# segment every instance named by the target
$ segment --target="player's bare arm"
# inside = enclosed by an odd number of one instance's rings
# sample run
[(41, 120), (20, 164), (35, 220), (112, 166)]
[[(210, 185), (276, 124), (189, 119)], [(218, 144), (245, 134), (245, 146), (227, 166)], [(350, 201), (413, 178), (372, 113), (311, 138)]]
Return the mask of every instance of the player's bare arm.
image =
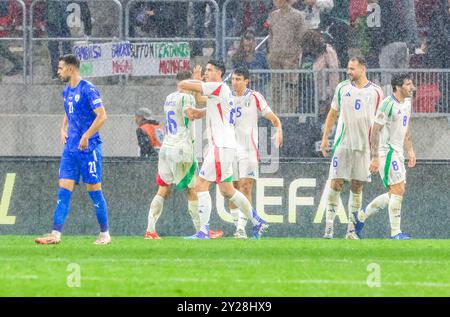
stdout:
[[(203, 96), (202, 95), (200, 92), (193, 91), (189, 91), (194, 97), (197, 105), (200, 105), (205, 106), (207, 102), (207, 97)], [(192, 73), (192, 79), (198, 81), (203, 81), (202, 71), (202, 67), (200, 65), (196, 65), (193, 70)]]
[(67, 116), (65, 113), (63, 120), (60, 133), (60, 140), (61, 144), (66, 144), (67, 139), (68, 135), (67, 133), (68, 125), (68, 121)]
[(189, 108), (184, 110), (185, 115), (191, 120), (194, 120), (203, 118), (206, 114), (206, 108), (200, 109)]
[(272, 111), (265, 116), (265, 118), (269, 120), (275, 128), (276, 129), (276, 133), (274, 137), (275, 138), (277, 147), (282, 147), (283, 143), (283, 136), (282, 125), (280, 120), (278, 116), (276, 116)]
[(329, 152), (329, 145), (328, 138), (335, 123), (338, 117), (338, 112), (332, 108), (331, 107), (327, 115), (327, 117), (325, 123), (324, 132), (322, 138), (320, 149), (324, 157), (327, 157)]
[(90, 137), (100, 130), (107, 118), (105, 108), (103, 107), (99, 107), (94, 110), (94, 111), (96, 115), (96, 119), (95, 119), (90, 127), (83, 135), (80, 140), (79, 148), (80, 150), (84, 150), (88, 148), (88, 142)]
[(371, 163), (369, 169), (371, 173), (374, 173), (378, 172), (379, 168), (379, 152), (378, 154), (380, 139), (380, 134), (382, 127), (384, 126), (377, 123), (374, 123), (372, 130), (371, 141), (370, 139), (371, 145)]
[(412, 141), (412, 136), (411, 131), (409, 126), (407, 132), (407, 134), (406, 132), (404, 143), (407, 150), (409, 160), (408, 163), (408, 167), (412, 168), (413, 167), (416, 165), (416, 156), (413, 148)]
[(179, 88), (184, 90), (196, 92), (201, 94), (203, 92), (202, 87), (202, 81), (198, 80), (184, 80), (178, 83)]

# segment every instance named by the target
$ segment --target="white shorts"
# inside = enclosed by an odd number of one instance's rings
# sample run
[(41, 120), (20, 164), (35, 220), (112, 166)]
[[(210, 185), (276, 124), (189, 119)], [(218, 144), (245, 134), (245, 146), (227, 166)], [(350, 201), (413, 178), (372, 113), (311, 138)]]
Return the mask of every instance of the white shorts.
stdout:
[(371, 182), (371, 176), (369, 168), (370, 166), (370, 151), (358, 151), (342, 148), (337, 148), (332, 158), (330, 166), (329, 175), (329, 179), (333, 179), (356, 180), (364, 182)]
[(208, 151), (205, 156), (199, 174), (200, 177), (210, 182), (220, 183), (223, 182), (233, 182), (233, 170), (232, 165), (235, 160), (235, 148), (227, 148), (209, 147)]
[(193, 188), (195, 184), (195, 175), (197, 171), (197, 163), (194, 158), (192, 147), (187, 146), (184, 148), (176, 148), (162, 147), (159, 153), (158, 166), (158, 173), (156, 181), (159, 186), (166, 186), (175, 184), (178, 189)]
[(384, 186), (386, 187), (406, 181), (406, 171), (404, 163), (404, 159), (403, 155), (392, 149), (386, 153), (380, 153), (380, 166), (379, 173), (382, 180)]
[(237, 151), (236, 159), (233, 163), (233, 180), (236, 181), (245, 178), (257, 179), (259, 175), (259, 154), (255, 151)]

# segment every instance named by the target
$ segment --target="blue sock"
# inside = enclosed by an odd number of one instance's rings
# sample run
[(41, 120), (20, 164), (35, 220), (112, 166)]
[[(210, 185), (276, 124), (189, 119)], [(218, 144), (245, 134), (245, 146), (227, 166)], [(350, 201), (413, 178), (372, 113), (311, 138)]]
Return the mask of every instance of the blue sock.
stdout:
[(108, 221), (108, 214), (107, 205), (102, 192), (101, 190), (96, 190), (98, 191), (90, 191), (89, 194), (95, 206), (97, 219), (99, 223), (101, 232), (105, 232), (109, 230)]
[(70, 206), (70, 202), (72, 193), (70, 190), (63, 188), (59, 188), (57, 205), (54, 212), (54, 221), (53, 230), (61, 232), (66, 218), (69, 212)]

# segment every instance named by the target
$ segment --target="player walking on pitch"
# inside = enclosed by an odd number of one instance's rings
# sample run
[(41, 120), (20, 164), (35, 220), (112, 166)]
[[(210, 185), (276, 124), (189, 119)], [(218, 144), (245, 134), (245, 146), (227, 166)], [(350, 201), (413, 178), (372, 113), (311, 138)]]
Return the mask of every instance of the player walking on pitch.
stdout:
[(329, 145), (328, 137), (337, 119), (338, 123), (333, 148), (331, 154), (332, 158), (329, 172), (330, 186), (327, 199), (325, 238), (333, 238), (333, 224), (337, 209), (340, 195), (343, 189), (344, 181), (350, 181), (350, 192), (348, 204), (349, 218), (346, 239), (358, 239), (354, 227), (353, 214), (361, 209), (362, 199), (362, 191), (364, 182), (370, 181), (370, 147), (369, 142), (371, 130), (377, 108), (382, 98), (382, 89), (367, 79), (365, 61), (359, 57), (354, 57), (349, 60), (347, 71), (349, 79), (338, 84), (326, 121), (320, 148), (324, 156), (328, 156)]
[(412, 138), (409, 124), (409, 120), (411, 116), (411, 98), (415, 89), (412, 80), (408, 74), (395, 74), (392, 79), (391, 83), (393, 90), (393, 94), (384, 99), (376, 115), (371, 137), (371, 154), (372, 158), (370, 170), (373, 174), (379, 171), (384, 186), (388, 188), (388, 192), (377, 197), (364, 209), (360, 212), (354, 215), (355, 221), (355, 231), (360, 239), (366, 219), (377, 212), (381, 209), (388, 207), (390, 225), (391, 227), (391, 238), (399, 240), (411, 239), (408, 235), (402, 232), (400, 228), (401, 216), (401, 208), (404, 192), (405, 194), (406, 172), (404, 162), (403, 148), (406, 147), (409, 158), (408, 167), (413, 168), (416, 163), (416, 158), (412, 143)]
[[(263, 96), (258, 92), (248, 88), (249, 80), (249, 72), (246, 68), (240, 67), (233, 71), (231, 81), (234, 94), (234, 101), (236, 109), (236, 115), (235, 130), (237, 145), (236, 159), (233, 163), (233, 173), (234, 187), (244, 194), (251, 203), (252, 199), (252, 190), (255, 181), (258, 177), (258, 165), (259, 161), (258, 140), (258, 115), (259, 113), (272, 123), (276, 129), (276, 133), (274, 137), (276, 141), (276, 146), (281, 147), (283, 142), (283, 133), (280, 119), (274, 114)], [(230, 203), (230, 211), (237, 230), (233, 236), (238, 239), (247, 239), (246, 229), (247, 219), (235, 204)]]
[(53, 231), (42, 238), (36, 238), (35, 242), (39, 244), (58, 244), (61, 240), (61, 234), (65, 220), (69, 212), (71, 196), (75, 183), (78, 184), (81, 176), (86, 186), (95, 208), (97, 217), (100, 227), (100, 234), (94, 244), (111, 244), (111, 238), (109, 233), (107, 204), (104, 198), (101, 185), (102, 177), (102, 143), (99, 132), (106, 119), (106, 113), (98, 90), (95, 85), (81, 78), (79, 69), (80, 61), (73, 55), (69, 54), (60, 58), (58, 68), (58, 75), (62, 81), (68, 84), (63, 91), (65, 114), (61, 130), (61, 143), (65, 144), (60, 163), (58, 200), (54, 215)]
[(166, 119), (166, 132), (159, 155), (158, 166), (158, 173), (156, 181), (159, 186), (158, 191), (151, 203), (148, 218), (148, 226), (145, 235), (145, 239), (160, 239), (155, 227), (156, 223), (162, 212), (164, 201), (168, 198), (172, 185), (175, 185), (178, 190), (187, 190), (188, 204), (188, 209), (193, 221), (196, 232), (200, 231), (200, 223), (198, 211), (198, 202), (197, 195), (194, 189), (195, 180), (195, 176), (197, 169), (197, 163), (194, 152), (194, 140), (195, 134), (193, 120), (203, 118), (206, 113), (206, 109), (196, 109), (194, 97), (186, 91), (180, 89), (178, 83), (183, 80), (191, 78), (191, 72), (181, 72), (176, 75), (177, 83), (177, 91), (167, 96), (164, 106), (164, 111)]
[(238, 207), (253, 223), (253, 236), (258, 239), (268, 226), (266, 222), (258, 216), (248, 200), (242, 193), (234, 188), (232, 182), (232, 163), (235, 159), (236, 143), (234, 125), (236, 111), (231, 90), (222, 80), (225, 70), (223, 62), (211, 59), (206, 66), (204, 78), (206, 82), (188, 80), (182, 81), (179, 85), (181, 89), (197, 92), (207, 97), (206, 118), (206, 125), (208, 140), (208, 151), (204, 158), (202, 166), (195, 186), (199, 201), (200, 229), (191, 239), (209, 239), (209, 223), (212, 205), (209, 190), (211, 181), (217, 183), (222, 194)]

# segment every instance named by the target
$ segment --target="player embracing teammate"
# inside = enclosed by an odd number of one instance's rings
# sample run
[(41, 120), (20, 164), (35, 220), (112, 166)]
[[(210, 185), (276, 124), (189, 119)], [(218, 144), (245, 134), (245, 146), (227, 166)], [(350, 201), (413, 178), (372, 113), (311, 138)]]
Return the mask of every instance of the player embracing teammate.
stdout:
[(192, 80), (185, 80), (180, 82), (179, 87), (184, 90), (192, 91), (200, 94), (206, 98), (206, 125), (208, 140), (208, 150), (204, 156), (203, 162), (195, 186), (198, 198), (198, 208), (200, 220), (200, 230), (189, 239), (209, 239), (209, 223), (212, 206), (209, 190), (211, 182), (217, 183), (223, 196), (227, 198), (242, 211), (245, 216), (253, 223), (253, 237), (258, 239), (268, 227), (267, 223), (258, 215), (247, 198), (239, 191), (233, 187), (233, 170), (232, 165), (236, 156), (236, 140), (234, 128), (236, 112), (233, 95), (227, 84), (221, 80), (225, 72), (225, 67), (222, 61), (210, 60), (205, 67), (204, 81)]

